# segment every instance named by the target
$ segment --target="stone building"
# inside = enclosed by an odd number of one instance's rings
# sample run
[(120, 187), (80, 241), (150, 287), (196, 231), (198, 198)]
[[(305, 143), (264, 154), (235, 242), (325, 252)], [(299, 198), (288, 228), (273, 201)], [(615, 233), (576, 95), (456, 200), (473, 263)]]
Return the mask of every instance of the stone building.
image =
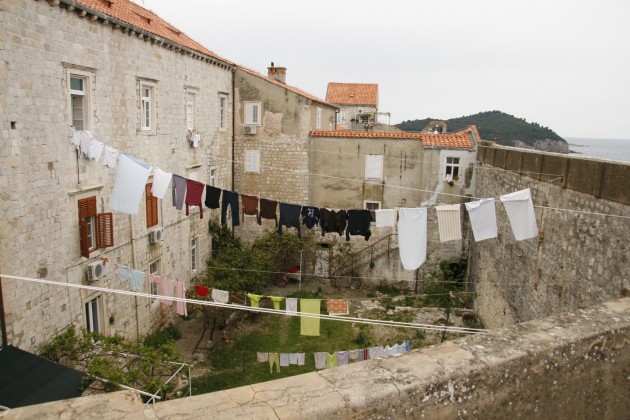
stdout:
[(374, 126), (379, 123), (378, 116), (378, 84), (344, 83), (329, 82), (327, 88), (326, 101), (340, 107), (336, 119), (338, 129), (359, 130), (365, 131), (374, 129)]
[[(480, 139), (475, 125), (462, 130), (446, 134), (374, 132), (342, 130), (332, 131), (317, 130), (311, 133), (312, 144), (310, 173), (324, 175), (311, 177), (311, 204), (317, 206), (350, 209), (390, 209), (398, 207), (432, 207), (436, 205), (466, 202), (466, 196), (472, 195), (475, 187), (473, 172), (477, 143)], [(440, 243), (437, 228), (435, 211), (429, 211), (428, 239), (434, 260), (445, 259), (459, 259), (464, 251), (465, 238), (462, 240)], [(353, 237), (357, 249), (375, 246), (380, 247), (369, 252), (371, 262), (380, 253), (390, 255), (391, 248), (397, 249), (396, 228), (373, 228), (369, 242)], [(378, 262), (377, 268), (361, 274), (368, 277), (381, 278), (389, 276), (396, 278), (409, 278), (413, 273), (403, 272), (398, 258)], [(382, 239), (392, 234), (392, 241), (386, 241), (387, 248), (383, 249)]]
[[(130, 285), (117, 277), (116, 264), (188, 283), (203, 264), (211, 245), (205, 216), (203, 220), (194, 206), (189, 215), (173, 209), (169, 191), (163, 201), (144, 194), (137, 216), (111, 211), (108, 204), (116, 176), (99, 162), (81, 157), (68, 137), (70, 127), (89, 131), (95, 139), (164, 171), (226, 188), (231, 187), (232, 88), (234, 65), (200, 45), (151, 12), (127, 0), (105, 1), (98, 0), (52, 1), (17, 0), (3, 4), (0, 19), (0, 103), (1, 111), (0, 180), (3, 198), (0, 207), (0, 274), (37, 278), (130, 291)], [(2, 278), (3, 343), (32, 351), (70, 325), (133, 338), (148, 333), (173, 314), (173, 309), (152, 300)], [(104, 264), (104, 274), (94, 281), (88, 281), (89, 268)], [(200, 147), (191, 147), (190, 134), (200, 135)], [(144, 292), (156, 294), (159, 290), (145, 282)], [(80, 224), (88, 229), (81, 248)]]
[[(286, 84), (286, 68), (273, 66), (269, 67), (267, 77), (239, 65), (236, 70), (234, 78), (234, 98), (236, 106), (234, 114), (234, 190), (240, 193), (288, 203), (304, 205), (311, 203), (309, 165), (311, 142), (309, 134), (312, 130), (335, 130), (335, 115), (336, 107), (323, 100), (292, 86)], [(243, 223), (237, 229), (244, 239), (251, 239), (259, 234), (265, 229), (274, 229), (275, 225), (273, 220), (262, 219), (262, 226), (257, 225), (255, 216), (245, 216)]]

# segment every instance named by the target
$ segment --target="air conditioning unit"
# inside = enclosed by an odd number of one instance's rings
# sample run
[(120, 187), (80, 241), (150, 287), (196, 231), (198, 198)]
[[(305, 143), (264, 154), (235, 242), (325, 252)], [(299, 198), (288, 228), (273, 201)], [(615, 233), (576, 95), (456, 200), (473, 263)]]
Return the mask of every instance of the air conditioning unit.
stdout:
[(257, 133), (257, 126), (253, 125), (245, 125), (244, 128), (244, 134), (252, 135)]
[(150, 232), (150, 241), (152, 244), (157, 243), (163, 240), (163, 228), (159, 228)]
[(104, 262), (99, 260), (95, 262), (89, 263), (87, 267), (87, 277), (88, 281), (95, 281), (99, 279), (104, 276), (105, 272), (104, 266)]

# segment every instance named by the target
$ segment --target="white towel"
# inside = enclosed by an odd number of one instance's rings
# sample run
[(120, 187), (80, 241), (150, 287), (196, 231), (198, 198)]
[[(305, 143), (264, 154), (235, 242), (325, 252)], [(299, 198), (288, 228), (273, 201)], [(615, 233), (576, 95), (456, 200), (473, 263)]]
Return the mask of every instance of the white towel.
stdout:
[(152, 195), (160, 199), (164, 199), (165, 194), (171, 181), (172, 175), (171, 173), (165, 172), (155, 166), (154, 173), (152, 189)]
[(379, 209), (375, 211), (375, 217), (376, 227), (392, 227), (395, 225), (394, 214), (394, 209)]
[(468, 212), (472, 228), (475, 241), (478, 242), (483, 240), (497, 237), (497, 229), (495, 203), (494, 197), (489, 199), (483, 199), (476, 201), (465, 203), (466, 208)]
[(149, 165), (143, 166), (140, 162), (122, 153), (119, 158), (115, 181), (108, 207), (112, 210), (133, 215), (138, 215), (140, 204), (150, 172), (151, 167)]
[(89, 153), (89, 159), (95, 159), (97, 162), (100, 158), (104, 148), (104, 144), (101, 142), (95, 139), (93, 139), (90, 146)]
[(222, 303), (228, 303), (229, 299), (229, 292), (227, 291), (217, 289), (213, 289), (212, 292), (212, 299), (215, 301)]
[(538, 236), (538, 229), (530, 189), (526, 189), (501, 196), (500, 199), (504, 206), (510, 222), (514, 236), (517, 241), (533, 238)]
[(443, 242), (462, 239), (460, 211), (461, 207), (458, 203), (453, 205), (448, 205), (436, 206), (438, 225), (440, 241)]
[(298, 302), (298, 298), (286, 298), (285, 302), (286, 308), (286, 315), (297, 315)]
[(405, 270), (414, 270), (420, 267), (426, 261), (427, 237), (427, 208), (399, 208), (398, 234), (400, 259)]
[(103, 162), (104, 166), (111, 168), (116, 168), (119, 154), (118, 150), (114, 148), (109, 146), (105, 146), (104, 151), (104, 157)]

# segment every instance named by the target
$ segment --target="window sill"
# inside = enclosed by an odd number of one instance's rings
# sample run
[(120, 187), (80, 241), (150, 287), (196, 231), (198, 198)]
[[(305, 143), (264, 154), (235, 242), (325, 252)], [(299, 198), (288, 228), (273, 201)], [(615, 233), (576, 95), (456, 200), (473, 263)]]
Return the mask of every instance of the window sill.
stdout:
[(96, 184), (98, 185), (83, 186), (79, 186), (79, 188), (77, 189), (68, 191), (68, 196), (73, 196), (87, 192), (100, 190), (105, 186), (102, 184)]

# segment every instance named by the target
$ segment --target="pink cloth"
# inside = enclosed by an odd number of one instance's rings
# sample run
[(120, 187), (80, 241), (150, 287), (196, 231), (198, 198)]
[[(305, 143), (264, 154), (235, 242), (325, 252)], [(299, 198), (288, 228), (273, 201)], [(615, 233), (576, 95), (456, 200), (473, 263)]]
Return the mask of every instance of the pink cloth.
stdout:
[(172, 280), (164, 278), (163, 280), (162, 278), (162, 296), (170, 299), (161, 299), (161, 303), (165, 305), (171, 305), (173, 301), (172, 301), (173, 293), (174, 283)]
[(160, 276), (155, 275), (151, 274), (148, 277), (150, 283), (161, 284), (161, 280)]
[[(185, 286), (184, 282), (176, 282), (175, 287), (175, 294), (177, 298), (185, 299)], [(187, 316), (187, 311), (186, 302), (177, 300), (176, 305), (176, 312), (178, 315)]]

